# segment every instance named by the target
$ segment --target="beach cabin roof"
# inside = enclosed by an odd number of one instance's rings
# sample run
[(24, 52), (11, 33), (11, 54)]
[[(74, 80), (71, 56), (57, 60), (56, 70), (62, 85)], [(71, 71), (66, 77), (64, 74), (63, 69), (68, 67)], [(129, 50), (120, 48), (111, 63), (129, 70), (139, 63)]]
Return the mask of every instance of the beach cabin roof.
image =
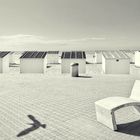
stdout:
[(9, 51), (4, 51), (0, 52), (0, 58), (2, 58), (6, 56), (6, 55), (10, 53)]
[(41, 52), (33, 51), (35, 52), (28, 51), (30, 52), (26, 52), (19, 58), (45, 58), (45, 57), (47, 53), (48, 52)]
[(107, 59), (129, 59), (129, 58), (124, 52), (120, 51), (105, 51), (101, 53), (104, 55), (103, 56)]
[(86, 57), (86, 56), (85, 52), (81, 51), (74, 51), (70, 52), (62, 52), (62, 54), (61, 58), (64, 59), (85, 59)]
[(135, 52), (135, 50), (119, 50), (127, 54), (130, 53), (130, 54), (134, 54)]
[(60, 52), (58, 51), (48, 51), (47, 54), (58, 54)]
[(23, 54), (25, 52), (17, 51), (11, 51), (10, 54), (18, 54), (16, 55), (20, 54)]

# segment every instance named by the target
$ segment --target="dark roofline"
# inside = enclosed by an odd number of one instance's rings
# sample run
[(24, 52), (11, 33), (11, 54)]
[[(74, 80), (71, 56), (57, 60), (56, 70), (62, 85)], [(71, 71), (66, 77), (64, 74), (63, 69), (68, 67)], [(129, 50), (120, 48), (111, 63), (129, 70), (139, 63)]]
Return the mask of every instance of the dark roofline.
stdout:
[(70, 52), (62, 52), (61, 59), (86, 59), (86, 55), (85, 52), (81, 51), (72, 51)]
[(45, 58), (45, 57), (47, 53), (48, 52), (40, 52), (36, 51), (32, 52), (33, 51), (29, 51), (27, 52), (26, 52), (19, 58), (22, 59), (26, 58), (24, 59), (28, 58), (32, 58), (36, 59), (40, 58), (41, 59)]
[(6, 55), (10, 53), (10, 51), (1, 51), (0, 54), (0, 58), (4, 58)]

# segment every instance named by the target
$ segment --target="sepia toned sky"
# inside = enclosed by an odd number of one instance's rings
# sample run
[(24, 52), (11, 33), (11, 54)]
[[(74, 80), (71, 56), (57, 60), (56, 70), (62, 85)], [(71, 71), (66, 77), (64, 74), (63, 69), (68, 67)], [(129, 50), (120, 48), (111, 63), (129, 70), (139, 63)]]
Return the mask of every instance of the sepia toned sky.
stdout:
[(73, 49), (113, 49), (140, 49), (140, 0), (0, 0), (0, 49), (27, 49), (29, 48), (34, 49), (50, 49), (48, 50), (57, 49)]

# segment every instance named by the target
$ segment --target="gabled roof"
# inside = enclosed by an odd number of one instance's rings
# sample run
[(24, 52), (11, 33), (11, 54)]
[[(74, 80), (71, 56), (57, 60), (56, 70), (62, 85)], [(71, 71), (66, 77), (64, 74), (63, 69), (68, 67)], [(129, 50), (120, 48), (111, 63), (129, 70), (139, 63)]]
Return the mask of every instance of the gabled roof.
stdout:
[(81, 51), (74, 51), (70, 52), (62, 52), (62, 54), (61, 58), (64, 59), (85, 59), (86, 57), (86, 56), (85, 52)]
[(33, 51), (35, 52), (30, 51), (29, 52), (25, 52), (20, 58), (44, 58), (46, 56), (47, 52), (41, 52)]
[(4, 51), (0, 52), (0, 58), (2, 58), (6, 56), (6, 55), (10, 53), (9, 51)]
[(124, 52), (120, 51), (105, 51), (101, 53), (104, 55), (103, 56), (107, 59), (129, 59), (129, 58)]

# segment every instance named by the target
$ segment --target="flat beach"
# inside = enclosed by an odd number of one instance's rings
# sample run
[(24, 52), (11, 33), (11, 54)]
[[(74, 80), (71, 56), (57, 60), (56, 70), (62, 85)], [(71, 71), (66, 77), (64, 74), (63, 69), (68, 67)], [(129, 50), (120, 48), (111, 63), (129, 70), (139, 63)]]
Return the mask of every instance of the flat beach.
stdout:
[[(140, 134), (140, 123), (139, 116), (133, 111), (132, 107), (127, 107), (120, 110), (116, 112), (116, 118), (118, 127), (118, 131), (113, 131), (101, 124), (96, 121), (96, 118), (94, 102), (100, 99), (111, 96), (118, 96), (129, 97), (135, 79), (140, 79), (140, 69), (135, 67), (131, 63), (131, 73), (128, 75), (106, 75), (101, 73), (101, 64), (86, 64), (87, 73), (79, 76), (78, 78), (72, 77), (68, 74), (61, 74), (60, 71), (61, 67), (60, 63), (55, 65), (50, 65), (45, 74), (19, 74), (19, 67), (10, 67), (10, 73), (6, 74), (0, 74), (0, 81), (1, 79), (0, 88), (1, 89), (0, 94), (0, 140), (14, 140), (18, 139), (25, 140), (89, 140), (134, 140), (139, 140)], [(28, 118), (28, 115), (32, 115), (43, 124), (47, 124), (45, 129), (41, 128), (31, 132), (28, 134), (21, 137), (17, 137), (17, 134), (26, 129), (32, 126), (28, 124), (33, 122)]]

